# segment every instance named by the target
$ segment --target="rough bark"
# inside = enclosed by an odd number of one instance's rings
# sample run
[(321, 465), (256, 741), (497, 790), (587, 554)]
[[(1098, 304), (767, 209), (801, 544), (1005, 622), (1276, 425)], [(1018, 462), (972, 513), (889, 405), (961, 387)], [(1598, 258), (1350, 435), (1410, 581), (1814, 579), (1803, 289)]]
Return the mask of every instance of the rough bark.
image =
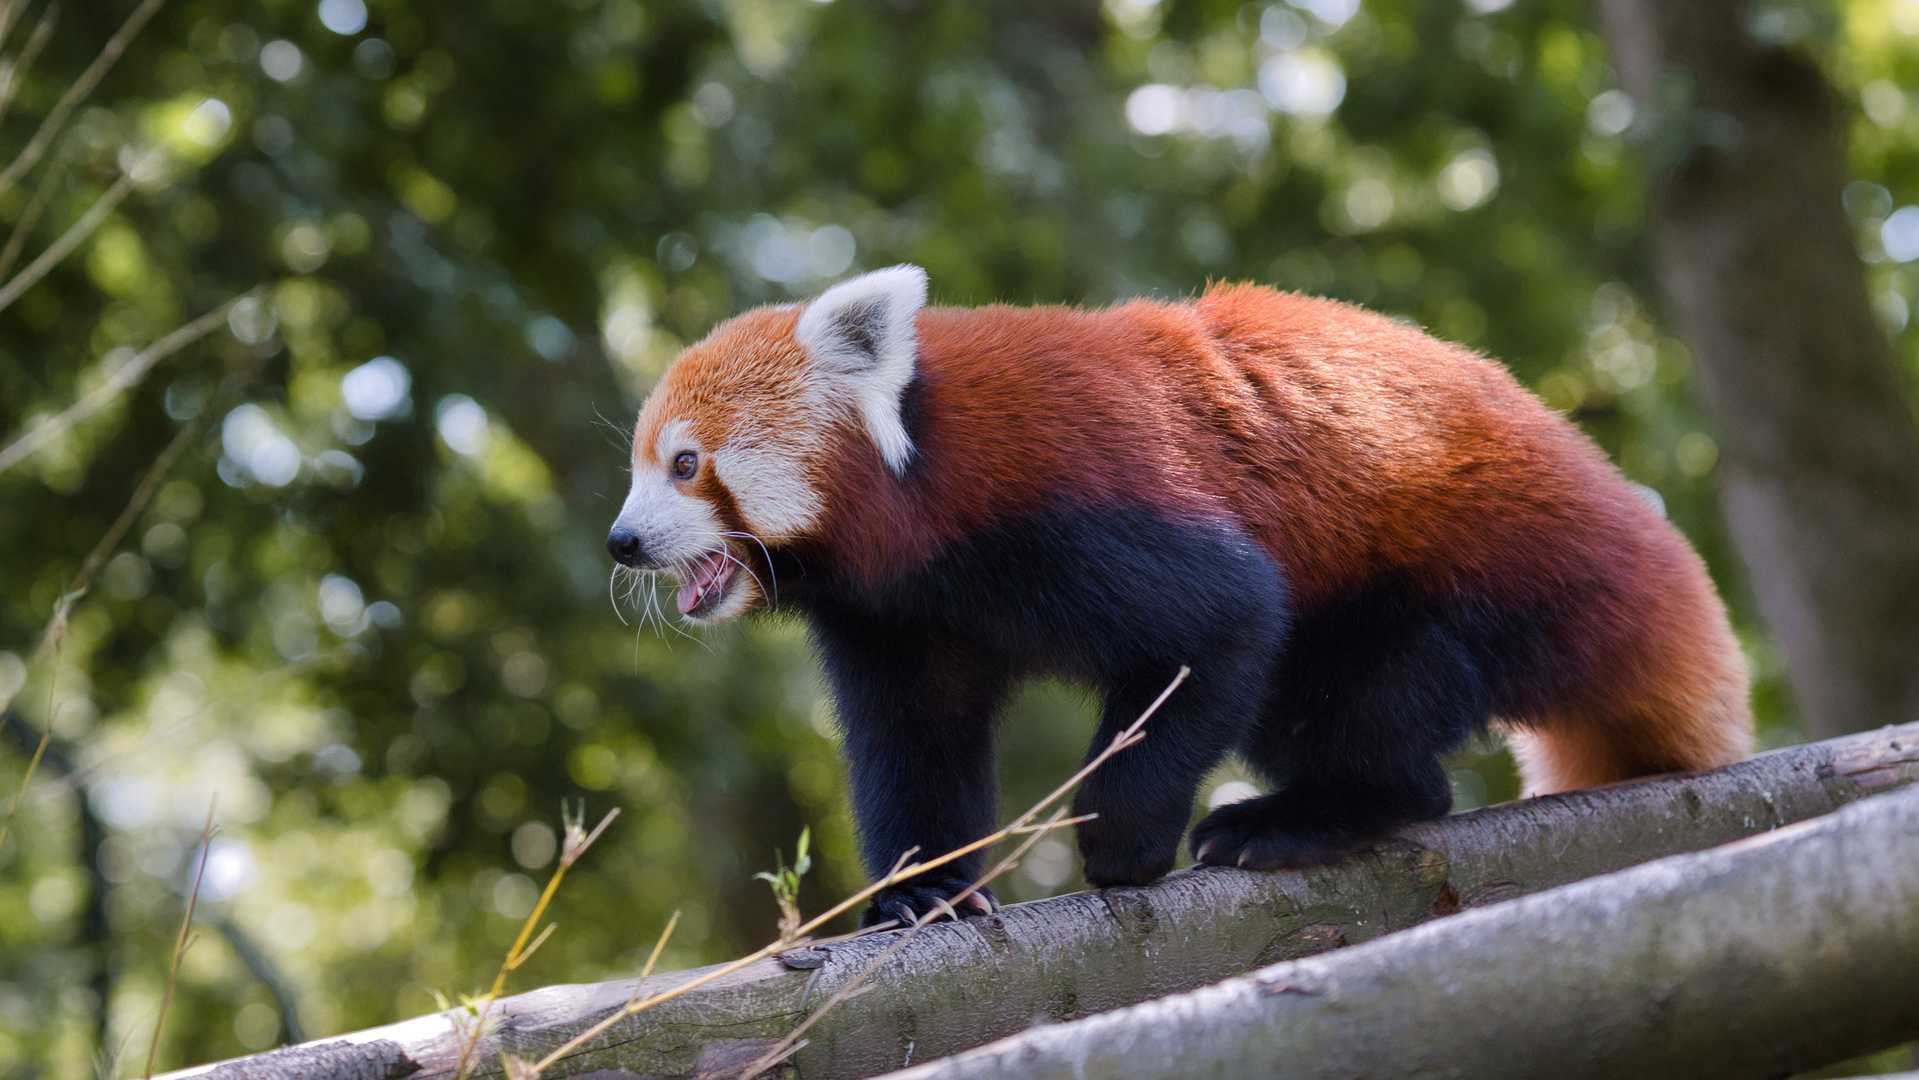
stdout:
[(1919, 443), (1909, 393), (1887, 336), (1871, 312), (1862, 266), (1842, 205), (1844, 112), (1816, 63), (1792, 50), (1758, 41), (1748, 29), (1756, 5), (1744, 0), (1598, 0), (1597, 7), (1623, 86), (1637, 103), (1651, 185), (1650, 224), (1667, 311), (1694, 355), (1699, 387), (1720, 439), (1723, 506), (1764, 616), (1783, 644), (1793, 684), (1812, 730), (1828, 735), (1919, 719)]
[[(1858, 798), (1919, 781), (1919, 724), (1769, 753), (1705, 775), (1667, 777), (1487, 808), (1410, 829), (1375, 851), (1313, 871), (1259, 874), (1219, 868), (1179, 871), (1152, 887), (1089, 892), (1009, 907), (996, 916), (931, 926), (887, 963), (863, 994), (844, 1003), (816, 1026), (794, 1062), (800, 1077), (864, 1077), (961, 1051), (1028, 1028), (1036, 1020), (1067, 1020), (1206, 985), (1281, 960), (1314, 954), (1450, 914), (1680, 852), (1695, 851), (1829, 812)], [(890, 933), (765, 961), (619, 1024), (550, 1071), (554, 1077), (610, 1071), (654, 1077), (719, 1077), (736, 1074), (891, 943)], [(195, 1070), (234, 1080), (300, 1075), (311, 1080), (448, 1076), (460, 1056), (461, 1038), (444, 1013)], [(551, 987), (503, 1000), (504, 1021), (477, 1051), (478, 1075), (497, 1074), (502, 1050), (533, 1059), (623, 1005), (636, 990), (632, 979), (598, 984)], [(653, 977), (646, 992), (666, 989), (700, 975), (695, 971)]]
[(900, 1080), (1159, 1079), (1182, 1076), (1286, 1080), (1406, 1076), (1702, 1080), (1777, 1077), (1901, 1043), (1919, 1034), (1919, 996), (1911, 992), (1919, 961), (1919, 791), (1902, 791), (1847, 807), (1829, 816), (1714, 850), (1676, 856), (1468, 914), (1330, 956), (1282, 963), (1221, 984), (1068, 1024), (1041, 1027), (950, 1059), (894, 1074)]

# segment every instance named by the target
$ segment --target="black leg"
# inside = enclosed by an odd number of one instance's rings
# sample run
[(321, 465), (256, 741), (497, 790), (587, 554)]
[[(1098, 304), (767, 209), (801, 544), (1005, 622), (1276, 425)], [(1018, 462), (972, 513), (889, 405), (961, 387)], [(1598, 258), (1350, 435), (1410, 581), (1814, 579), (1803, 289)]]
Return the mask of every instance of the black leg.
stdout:
[[(1082, 784), (1074, 800), (1074, 814), (1097, 813), (1097, 819), (1077, 826), (1086, 880), (1097, 886), (1145, 884), (1167, 873), (1173, 866), (1199, 781), (1243, 737), (1256, 718), (1266, 691), (1268, 654), (1278, 634), (1275, 619), (1270, 634), (1258, 628), (1238, 643), (1211, 642), (1189, 662), (1194, 672), (1144, 725), (1145, 739), (1110, 758)], [(1102, 718), (1088, 757), (1099, 753), (1144, 710), (1172, 679), (1178, 666), (1171, 664), (1128, 678), (1108, 688)]]
[(1442, 816), (1451, 808), (1450, 788), (1439, 758), (1487, 720), (1491, 701), (1483, 671), (1463, 633), (1440, 615), (1388, 596), (1374, 596), (1303, 621), (1275, 682), (1275, 694), (1252, 737), (1241, 746), (1250, 763), (1276, 784), (1276, 793), (1219, 808), (1195, 826), (1190, 840), (1195, 857), (1206, 863), (1264, 869), (1325, 863), (1361, 848), (1406, 823)]
[[(798, 605), (809, 614), (840, 709), (868, 872), (882, 875), (906, 847), (941, 853), (991, 832), (995, 790), (989, 722), (1013, 677), (1057, 673), (1100, 689), (1106, 706), (1092, 754), (1133, 721), (1185, 663), (1194, 673), (1147, 725), (1145, 740), (1104, 764), (1076, 793), (1075, 811), (1100, 815), (1078, 829), (1087, 879), (1097, 885), (1148, 883), (1171, 869), (1199, 779), (1228, 749), (1241, 744), (1260, 714), (1289, 619), (1288, 591), (1278, 565), (1248, 537), (1217, 521), (1169, 519), (1135, 506), (1058, 507), (979, 534), (911, 577), (860, 590), (821, 587)], [(984, 859), (976, 855), (878, 898), (880, 917), (923, 911), (979, 873)], [(868, 606), (857, 609), (833, 595), (843, 592)]]
[[(914, 862), (945, 854), (994, 831), (996, 791), (991, 722), (1009, 686), (1008, 666), (977, 646), (918, 626), (882, 624), (840, 614), (816, 614), (812, 621), (844, 734), (843, 743), (866, 870), (876, 879), (888, 873), (904, 853), (915, 848)], [(985, 853), (976, 852), (880, 892), (862, 920), (867, 925), (888, 919), (908, 920), (938, 907), (978, 878)], [(970, 900), (971, 911), (990, 912), (997, 905), (990, 892), (983, 891)]]

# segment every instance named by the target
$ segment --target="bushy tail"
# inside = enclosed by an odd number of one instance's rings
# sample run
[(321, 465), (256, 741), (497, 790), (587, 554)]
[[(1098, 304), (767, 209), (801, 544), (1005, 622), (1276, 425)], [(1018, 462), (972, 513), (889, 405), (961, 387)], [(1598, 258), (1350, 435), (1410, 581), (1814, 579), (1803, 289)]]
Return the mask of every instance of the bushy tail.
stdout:
[(1665, 593), (1635, 639), (1621, 644), (1583, 687), (1542, 716), (1505, 724), (1528, 796), (1588, 787), (1654, 774), (1706, 770), (1748, 757), (1753, 746), (1746, 665), (1720, 603), (1701, 570), (1689, 587)]

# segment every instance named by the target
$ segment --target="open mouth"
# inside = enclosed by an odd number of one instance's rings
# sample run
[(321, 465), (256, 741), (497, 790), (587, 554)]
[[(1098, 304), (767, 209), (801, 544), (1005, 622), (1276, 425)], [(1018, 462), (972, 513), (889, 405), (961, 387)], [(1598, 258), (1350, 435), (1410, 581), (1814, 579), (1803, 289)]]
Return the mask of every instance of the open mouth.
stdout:
[(724, 599), (738, 567), (737, 563), (723, 550), (703, 554), (692, 565), (690, 574), (677, 592), (676, 601), (678, 609), (683, 616), (698, 618), (717, 608)]

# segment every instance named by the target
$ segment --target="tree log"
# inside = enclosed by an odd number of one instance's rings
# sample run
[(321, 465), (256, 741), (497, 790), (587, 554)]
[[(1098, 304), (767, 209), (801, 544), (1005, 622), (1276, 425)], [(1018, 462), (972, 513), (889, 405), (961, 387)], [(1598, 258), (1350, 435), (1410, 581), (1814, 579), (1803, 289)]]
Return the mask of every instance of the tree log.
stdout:
[(1862, 801), (1822, 818), (1704, 852), (1675, 856), (1471, 913), (1333, 955), (1276, 964), (1240, 979), (1070, 1023), (1042, 1027), (945, 1060), (893, 1074), (899, 1080), (1150, 1080), (1197, 1075), (1229, 1080), (1438, 1076), (1505, 1078), (1743, 1080), (1782, 1076), (1905, 1042), (1919, 1033), (1919, 789)]
[(1667, 315), (1693, 352), (1702, 401), (1715, 421), (1724, 511), (1764, 617), (1784, 648), (1796, 696), (1814, 733), (1831, 736), (1919, 717), (1919, 454), (1910, 393), (1888, 336), (1872, 312), (1862, 265), (1840, 197), (1847, 178), (1843, 134), (1847, 113), (1814, 59), (1795, 47), (1759, 39), (1763, 6), (1750, 0), (1598, 0), (1596, 7), (1624, 88), (1635, 100), (1651, 189), (1649, 221)]
[[(801, 1077), (865, 1077), (966, 1050), (1046, 1021), (1069, 1020), (1200, 987), (1279, 961), (1311, 955), (1451, 914), (1681, 852), (1701, 850), (1826, 813), (1865, 796), (1919, 781), (1919, 724), (1772, 752), (1710, 773), (1659, 778), (1501, 805), (1416, 826), (1374, 849), (1323, 869), (1265, 874), (1211, 867), (1178, 871), (1153, 886), (1087, 892), (1008, 907), (996, 915), (929, 926), (874, 975), (867, 992), (846, 1001), (813, 1028), (793, 1063)], [(736, 1074), (889, 946), (897, 930), (766, 960), (620, 1023), (553, 1067), (548, 1075), (722, 1077)], [(298, 1075), (309, 1080), (450, 1076), (460, 1056), (461, 1036), (445, 1013), (175, 1074), (237, 1080)], [(476, 1075), (497, 1074), (502, 1051), (533, 1060), (620, 1007), (636, 992), (633, 980), (544, 988), (500, 1001), (501, 1023), (481, 1042)], [(647, 994), (685, 983), (702, 972), (688, 971), (649, 978)]]

